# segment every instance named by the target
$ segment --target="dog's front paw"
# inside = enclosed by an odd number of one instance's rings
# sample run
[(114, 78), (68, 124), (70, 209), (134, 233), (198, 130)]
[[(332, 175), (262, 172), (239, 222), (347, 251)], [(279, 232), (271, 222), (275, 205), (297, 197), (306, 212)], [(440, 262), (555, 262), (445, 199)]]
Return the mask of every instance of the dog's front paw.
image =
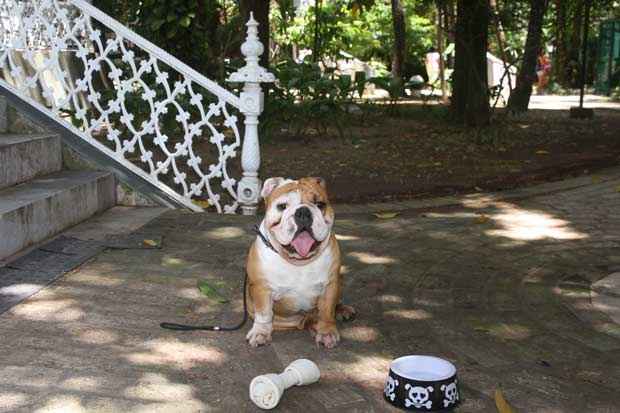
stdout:
[(321, 328), (317, 328), (315, 334), (315, 341), (317, 345), (322, 345), (326, 348), (330, 349), (336, 347), (340, 340), (340, 336), (337, 329), (334, 325), (333, 327)]
[(257, 323), (255, 322), (252, 328), (246, 336), (246, 339), (252, 347), (257, 347), (271, 342), (272, 324), (267, 324)]

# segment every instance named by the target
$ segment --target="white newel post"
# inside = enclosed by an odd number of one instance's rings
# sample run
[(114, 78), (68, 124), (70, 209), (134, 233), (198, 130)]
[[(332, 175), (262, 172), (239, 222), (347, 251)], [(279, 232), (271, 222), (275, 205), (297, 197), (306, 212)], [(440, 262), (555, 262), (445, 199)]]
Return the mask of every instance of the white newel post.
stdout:
[(227, 81), (245, 83), (240, 95), (241, 105), (240, 109), (245, 118), (245, 131), (242, 148), (241, 161), (243, 176), (238, 184), (237, 191), (238, 200), (240, 204), (244, 215), (255, 215), (260, 196), (260, 188), (261, 184), (258, 174), (260, 163), (260, 150), (258, 132), (259, 117), (264, 107), (264, 94), (259, 83), (275, 82), (275, 76), (259, 65), (259, 58), (265, 49), (258, 36), (258, 24), (251, 13), (250, 18), (246, 25), (248, 27), (246, 40), (241, 47), (241, 52), (245, 57), (246, 65), (230, 75)]

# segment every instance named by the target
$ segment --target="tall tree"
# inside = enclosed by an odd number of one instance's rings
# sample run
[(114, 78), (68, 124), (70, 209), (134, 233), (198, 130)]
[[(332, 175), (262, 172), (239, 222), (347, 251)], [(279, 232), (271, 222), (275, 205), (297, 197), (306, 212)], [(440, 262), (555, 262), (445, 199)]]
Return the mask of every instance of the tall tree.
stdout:
[(544, 16), (546, 12), (548, 4), (548, 0), (530, 0), (530, 12), (527, 38), (521, 67), (517, 77), (516, 86), (509, 98), (508, 103), (508, 109), (512, 112), (523, 112), (527, 111), (532, 91), (532, 87), (537, 78), (536, 69), (538, 56), (542, 45), (542, 28)]
[(510, 65), (512, 61), (512, 57), (509, 53), (506, 46), (507, 42), (506, 35), (504, 30), (503, 23), (499, 15), (498, 10), (497, 0), (489, 0), (490, 10), (492, 18), (491, 19), (495, 29), (496, 39), (500, 55), (503, 63), (508, 85), (511, 92), (513, 88), (510, 72)]
[(488, 90), (486, 54), (488, 43), (489, 9), (488, 0), (457, 0), (457, 12), (455, 42), (455, 65), (453, 75), (453, 93), (451, 105), (453, 114), (457, 120), (462, 121), (469, 126), (483, 126), (489, 123), (490, 117), (490, 110)]
[(447, 88), (445, 76), (445, 68), (446, 64), (444, 56), (444, 48), (445, 44), (444, 37), (445, 26), (444, 24), (445, 20), (443, 0), (437, 0), (436, 20), (437, 30), (436, 32), (437, 50), (439, 54), (439, 77), (442, 100), (443, 103), (447, 103)]
[(314, 9), (315, 18), (314, 37), (314, 44), (312, 53), (313, 61), (317, 62), (321, 60), (321, 29), (322, 7), (322, 0), (315, 0), (315, 4)]
[(495, 31), (500, 54), (503, 60), (507, 62), (510, 60), (508, 56), (506, 46), (507, 42), (502, 20), (499, 14), (497, 0), (489, 0), (490, 9), (492, 18), (493, 25), (495, 26)]
[(554, 42), (554, 51), (552, 68), (555, 81), (563, 86), (567, 86), (566, 81), (566, 66), (568, 57), (567, 44), (567, 16), (568, 2), (565, 0), (554, 0), (555, 6)]
[(572, 12), (572, 29), (570, 39), (569, 58), (567, 63), (568, 73), (568, 81), (571, 87), (579, 87), (580, 71), (580, 64), (581, 36), (583, 29), (583, 22), (584, 0), (577, 0), (570, 3), (573, 5)]
[(392, 74), (394, 78), (402, 80), (406, 47), (406, 26), (404, 9), (401, 0), (391, 0), (392, 19), (393, 23), (394, 41), (394, 46), (392, 64)]
[[(456, 0), (446, 0), (444, 3), (444, 11), (443, 13), (446, 18), (445, 23), (447, 35), (447, 44), (455, 44), (456, 24), (456, 19), (457, 9)], [(447, 67), (454, 68), (454, 54), (452, 53), (447, 56)]]
[[(269, 66), (270, 27), (269, 22), (270, 4), (271, 2), (267, 0), (241, 0), (239, 6), (240, 14), (244, 25), (248, 20), (251, 12), (253, 12), (254, 18), (259, 24), (259, 38), (265, 49), (265, 50), (260, 59), (260, 64), (265, 67)], [(241, 32), (245, 33), (245, 29)]]

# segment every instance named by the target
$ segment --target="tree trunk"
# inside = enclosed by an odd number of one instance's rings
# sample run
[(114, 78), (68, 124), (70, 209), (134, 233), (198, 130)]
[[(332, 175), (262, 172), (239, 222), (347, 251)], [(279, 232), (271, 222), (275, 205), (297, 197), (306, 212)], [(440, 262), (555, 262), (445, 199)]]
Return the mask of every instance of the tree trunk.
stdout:
[(250, 12), (253, 12), (254, 18), (259, 24), (259, 38), (265, 49), (260, 58), (260, 65), (267, 68), (269, 65), (270, 35), (269, 14), (271, 1), (261, 0), (241, 0), (239, 7), (241, 18), (242, 16), (244, 39), (246, 34), (245, 25), (249, 19)]
[(444, 24), (445, 20), (445, 16), (443, 12), (443, 8), (440, 0), (437, 9), (436, 19), (437, 31), (436, 33), (437, 37), (437, 50), (439, 54), (439, 75), (440, 85), (442, 96), (442, 101), (444, 104), (447, 103), (447, 92), (445, 74), (445, 67), (444, 48), (445, 44), (444, 35), (445, 26)]
[(568, 81), (571, 87), (579, 87), (579, 69), (580, 55), (581, 35), (583, 26), (582, 17), (584, 6), (583, 0), (578, 0), (574, 2), (574, 7), (570, 40), (569, 59), (567, 63), (568, 71)]
[(500, 56), (503, 62), (506, 77), (510, 92), (512, 92), (513, 88), (512, 81), (510, 73), (510, 65), (513, 61), (506, 48), (507, 41), (503, 25), (498, 12), (497, 0), (490, 0), (489, 2), (491, 11), (493, 18), (492, 18), (495, 28), (499, 51)]
[[(446, 16), (445, 24), (447, 35), (447, 40), (448, 44), (455, 44), (456, 20), (456, 4), (455, 0), (447, 0), (444, 4), (444, 16)], [(454, 53), (452, 53), (448, 56), (447, 63), (447, 67), (454, 68)]]
[(543, 19), (547, 8), (548, 0), (530, 0), (530, 12), (527, 36), (522, 65), (518, 74), (515, 90), (511, 94), (508, 101), (508, 109), (512, 112), (523, 112), (527, 111), (532, 91), (532, 86), (537, 78), (536, 68), (538, 55), (541, 48)]
[(392, 65), (392, 74), (394, 78), (402, 79), (403, 75), (404, 62), (406, 47), (406, 27), (404, 10), (400, 0), (391, 0), (392, 17), (394, 36), (394, 45)]
[(453, 76), (454, 87), (451, 105), (455, 118), (469, 126), (483, 126), (488, 124), (490, 119), (490, 110), (488, 89), (486, 55), (488, 43), (488, 36), (489, 14), (488, 0), (457, 0), (457, 14), (455, 42), (455, 66)]
[[(290, 0), (276, 0), (278, 11), (280, 15), (281, 23), (278, 28), (280, 35), (285, 36), (287, 31), (291, 24), (295, 16), (295, 11), (294, 2)], [(291, 60), (295, 60), (297, 58), (296, 45), (280, 45), (278, 46), (284, 48), (285, 54), (288, 55)]]
[[(212, 2), (207, 3), (203, 1), (197, 3), (196, 18), (192, 20), (192, 25), (189, 29), (196, 33), (200, 32), (206, 34), (203, 40), (209, 44), (208, 58), (198, 62), (190, 61), (186, 61), (194, 67), (200, 68), (203, 73), (209, 77), (221, 80), (225, 79), (225, 59), (227, 52), (218, 35), (220, 28), (220, 9)], [(191, 45), (192, 39), (189, 39), (188, 44), (184, 47), (190, 57)], [(194, 42), (196, 37), (194, 36)]]
[(321, 34), (320, 29), (321, 31), (322, 5), (322, 0), (315, 0), (315, 16), (314, 41), (312, 57), (314, 62), (319, 62), (321, 59)]
[(489, 0), (490, 8), (492, 16), (493, 23), (496, 29), (496, 33), (500, 56), (507, 62), (510, 60), (507, 54), (506, 46), (507, 42), (505, 33), (502, 21), (499, 14), (498, 9), (497, 0)]
[(566, 0), (555, 0), (555, 23), (554, 56), (552, 68), (553, 74), (556, 82), (563, 86), (567, 86), (567, 73), (566, 68), (568, 56), (567, 46), (566, 42), (567, 38), (567, 4)]

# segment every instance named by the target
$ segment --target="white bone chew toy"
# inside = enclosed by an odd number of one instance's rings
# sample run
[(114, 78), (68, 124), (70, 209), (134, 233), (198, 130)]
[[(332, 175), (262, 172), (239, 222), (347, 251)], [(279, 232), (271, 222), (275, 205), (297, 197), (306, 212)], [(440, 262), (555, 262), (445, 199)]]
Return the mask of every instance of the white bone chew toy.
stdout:
[(284, 372), (280, 374), (268, 374), (255, 377), (250, 384), (249, 394), (251, 399), (260, 409), (272, 409), (277, 406), (285, 390), (294, 385), (300, 386), (314, 383), (318, 381), (320, 377), (320, 371), (315, 363), (306, 359), (298, 359), (285, 368)]

